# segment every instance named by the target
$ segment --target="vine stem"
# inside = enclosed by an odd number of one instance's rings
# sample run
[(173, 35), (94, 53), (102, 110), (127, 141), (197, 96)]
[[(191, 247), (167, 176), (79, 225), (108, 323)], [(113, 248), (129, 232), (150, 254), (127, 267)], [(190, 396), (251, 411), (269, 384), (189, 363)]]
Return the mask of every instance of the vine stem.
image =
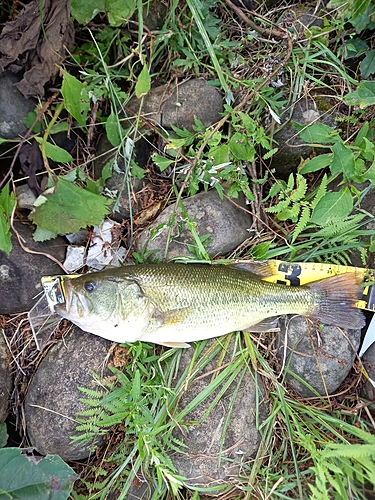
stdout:
[(40, 147), (41, 152), (43, 160), (44, 166), (48, 174), (52, 181), (56, 184), (57, 182), (57, 176), (49, 166), (48, 159), (46, 153), (46, 148), (47, 140), (50, 134), (52, 128), (56, 122), (60, 114), (64, 107), (64, 102), (61, 102), (56, 108), (55, 112), (44, 133)]

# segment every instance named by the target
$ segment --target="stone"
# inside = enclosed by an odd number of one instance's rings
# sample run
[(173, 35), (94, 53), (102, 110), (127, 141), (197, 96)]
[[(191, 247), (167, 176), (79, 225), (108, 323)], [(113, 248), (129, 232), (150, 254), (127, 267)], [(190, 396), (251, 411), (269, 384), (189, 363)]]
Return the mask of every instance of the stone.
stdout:
[(72, 331), (50, 349), (38, 367), (30, 383), (24, 405), (27, 432), (31, 444), (41, 455), (57, 454), (65, 461), (86, 459), (90, 454), (89, 447), (102, 444), (102, 440), (99, 436), (93, 443), (71, 443), (70, 438), (79, 434), (76, 430), (77, 423), (75, 420), (77, 412), (87, 409), (86, 405), (78, 400), (85, 397), (78, 387), (90, 387), (94, 379), (92, 373), (96, 373), (102, 377), (110, 374), (107, 368), (108, 354), (112, 342), (84, 332), (77, 327), (73, 327)]
[(0, 331), (0, 423), (4, 422), (8, 416), (10, 404), (10, 400), (13, 387), (13, 380), (11, 366), (11, 357), (7, 345), (3, 336)]
[[(184, 421), (192, 423), (183, 425), (183, 431), (177, 426), (173, 432), (176, 438), (184, 443), (183, 453), (173, 452), (170, 457), (179, 475), (186, 477), (188, 486), (211, 487), (233, 481), (233, 477), (238, 476), (244, 463), (256, 455), (261, 441), (261, 437), (257, 428), (265, 420), (267, 413), (264, 397), (265, 391), (261, 378), (252, 373), (250, 367), (243, 363), (243, 367), (237, 377), (221, 396), (219, 401), (210, 408), (214, 400), (223, 389), (226, 379), (205, 399), (194, 409), (184, 416)], [(188, 385), (180, 397), (177, 413), (185, 408), (206, 388), (212, 379), (214, 372), (218, 377), (221, 373), (220, 365), (224, 369), (227, 363), (234, 362), (237, 358), (235, 343), (232, 338), (228, 343), (222, 339), (219, 341), (210, 339), (198, 357), (200, 365), (207, 355), (209, 361), (201, 370), (195, 368), (188, 372), (191, 377)], [(186, 371), (191, 368), (190, 363), (196, 354), (191, 347), (182, 354), (177, 375), (177, 380)], [(222, 360), (223, 346), (227, 353)], [(218, 351), (212, 356), (216, 347)], [(232, 394), (236, 396), (232, 402)], [(222, 443), (222, 433), (224, 438)]]
[[(166, 5), (158, 1), (153, 0), (146, 3), (143, 8), (143, 24), (151, 31), (157, 31), (161, 30), (165, 21), (168, 11)], [(136, 22), (138, 20), (138, 14), (136, 13), (134, 17)]]
[[(295, 172), (300, 163), (301, 158), (305, 159), (312, 155), (314, 148), (300, 139), (296, 128), (291, 122), (295, 122), (302, 125), (308, 125), (317, 122), (336, 128), (335, 115), (330, 112), (331, 106), (330, 102), (326, 99), (319, 98), (321, 100), (302, 99), (292, 105), (293, 109), (292, 115), (290, 118), (290, 106), (288, 106), (286, 111), (280, 116), (282, 128), (274, 134), (274, 139), (277, 143), (278, 151), (272, 158), (270, 166), (275, 169), (282, 177), (287, 178), (290, 173)], [(320, 154), (327, 151), (320, 148), (316, 153)]]
[(6, 72), (0, 72), (0, 107), (1, 111), (0, 124), (0, 137), (4, 139), (16, 139), (26, 134), (27, 128), (23, 121), (29, 112), (34, 110), (37, 103), (35, 99), (28, 99), (23, 96), (15, 86), (15, 84), (19, 82), (21, 78), (13, 74)]
[[(40, 278), (44, 275), (54, 275), (63, 274), (62, 268), (50, 259), (43, 255), (30, 253), (25, 252), (19, 244), (15, 235), (13, 234), (11, 240), (14, 247), (8, 257), (4, 252), (0, 252), (0, 287), (1, 293), (0, 310), (0, 314), (8, 314), (24, 312), (28, 310), (35, 304), (37, 295), (43, 291)], [(32, 230), (30, 225), (15, 222), (15, 227), (24, 241), (24, 245), (31, 250), (52, 255), (60, 262), (64, 260), (66, 245), (65, 241), (61, 236), (46, 242), (35, 242), (32, 238)]]
[(15, 194), (17, 202), (17, 208), (20, 210), (26, 210), (31, 211), (34, 207), (34, 203), (36, 200), (36, 196), (27, 184), (16, 186), (15, 190)]
[[(223, 111), (223, 98), (217, 88), (209, 85), (202, 79), (191, 79), (175, 86), (175, 85), (168, 84), (153, 88), (145, 97), (143, 103), (141, 113), (146, 119), (159, 126), (168, 129), (173, 125), (179, 128), (185, 128), (192, 130), (195, 115), (207, 128), (221, 119), (220, 115)], [(139, 111), (140, 101), (134, 97), (129, 102), (127, 107), (137, 115)]]
[(365, 398), (371, 401), (375, 401), (375, 343), (373, 343), (366, 351), (362, 357), (362, 361), (369, 376), (373, 383), (366, 379), (361, 391), (361, 395)]
[[(208, 234), (211, 240), (206, 247), (209, 256), (213, 257), (229, 253), (246, 240), (249, 236), (249, 230), (252, 224), (252, 219), (250, 213), (240, 208), (246, 206), (242, 198), (236, 199), (234, 204), (225, 197), (222, 201), (215, 189), (207, 192), (203, 192), (184, 200), (183, 204), (191, 221), (196, 221), (197, 234), (202, 237)], [(144, 250), (158, 250), (151, 257), (163, 258), (168, 238), (170, 220), (175, 217), (167, 254), (168, 259), (183, 255), (193, 255), (188, 246), (196, 246), (192, 235), (186, 225), (186, 221), (181, 212), (181, 208), (177, 208), (175, 202), (162, 211), (148, 229), (144, 231), (138, 240), (136, 246), (137, 252)], [(152, 236), (157, 231), (157, 237)]]
[[(334, 326), (324, 326), (322, 330), (318, 332), (306, 318), (299, 316), (286, 316), (280, 322), (280, 331), (278, 335), (278, 357), (288, 371), (286, 381), (303, 397), (309, 397), (317, 395), (292, 375), (293, 373), (305, 381), (320, 395), (334, 394), (349, 373), (357, 354), (361, 336), (361, 330), (343, 330)], [(285, 337), (287, 341), (287, 347), (285, 353)]]

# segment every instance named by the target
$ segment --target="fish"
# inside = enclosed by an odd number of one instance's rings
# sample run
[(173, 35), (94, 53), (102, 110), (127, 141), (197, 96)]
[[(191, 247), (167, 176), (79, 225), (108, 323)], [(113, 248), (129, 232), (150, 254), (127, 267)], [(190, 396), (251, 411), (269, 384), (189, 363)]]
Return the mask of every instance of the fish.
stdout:
[(76, 276), (63, 277), (63, 285), (65, 292), (65, 303), (55, 305), (55, 311), (61, 316), (69, 320), (85, 331), (119, 343), (142, 341), (173, 347), (188, 347), (190, 342), (221, 336), (236, 331), (260, 332), (274, 330), (279, 316), (287, 314), (302, 315), (326, 324), (348, 329), (362, 328), (365, 323), (364, 315), (355, 305), (363, 277), (351, 272), (334, 276), (302, 286), (287, 286), (262, 280), (271, 273), (266, 263), (260, 262), (246, 265), (164, 263), (132, 265)]

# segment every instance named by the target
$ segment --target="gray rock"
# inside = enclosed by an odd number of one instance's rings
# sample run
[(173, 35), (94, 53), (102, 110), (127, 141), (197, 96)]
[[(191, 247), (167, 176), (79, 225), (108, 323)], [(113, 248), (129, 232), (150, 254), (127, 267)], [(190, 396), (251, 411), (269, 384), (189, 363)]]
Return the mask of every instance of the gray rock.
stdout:
[(34, 207), (33, 205), (36, 200), (36, 196), (27, 184), (16, 186), (15, 191), (17, 203), (17, 208), (20, 210), (26, 210), (31, 211)]
[[(142, 108), (142, 116), (151, 121), (165, 128), (171, 128), (171, 125), (192, 130), (195, 115), (207, 127), (220, 120), (220, 113), (223, 112), (223, 99), (221, 94), (215, 87), (207, 85), (205, 81), (201, 79), (191, 79), (176, 86), (168, 84), (154, 88), (145, 96)], [(128, 107), (135, 113), (138, 113), (140, 102), (138, 99), (134, 98), (129, 101)]]
[[(252, 226), (252, 219), (249, 213), (243, 210), (224, 197), (222, 201), (215, 189), (210, 191), (198, 194), (182, 201), (190, 219), (195, 222), (199, 237), (210, 235), (211, 242), (206, 246), (207, 253), (212, 257), (229, 253), (249, 237), (248, 229)], [(137, 243), (137, 251), (148, 250), (159, 250), (153, 256), (163, 258), (168, 236), (170, 222), (174, 217), (174, 224), (172, 225), (171, 238), (168, 248), (167, 259), (183, 255), (192, 255), (187, 245), (195, 246), (194, 239), (186, 225), (186, 221), (182, 215), (181, 209), (172, 204), (161, 213), (147, 230), (143, 232)], [(238, 199), (234, 203), (244, 206), (244, 202)], [(153, 239), (152, 236), (156, 230), (159, 234)]]
[[(23, 312), (29, 310), (35, 303), (35, 297), (42, 291), (42, 287), (40, 279), (43, 275), (52, 275), (63, 274), (62, 268), (48, 258), (43, 255), (27, 253), (21, 248), (15, 235), (13, 233), (12, 238), (13, 249), (8, 257), (4, 252), (0, 252), (0, 287), (1, 291), (0, 314), (7, 314)], [(52, 255), (61, 262), (64, 260), (66, 244), (63, 238), (59, 237), (47, 242), (33, 242), (31, 226), (16, 222), (15, 227), (24, 240), (24, 245), (34, 251), (47, 253)]]
[[(348, 374), (355, 359), (360, 342), (361, 330), (351, 330), (345, 331), (333, 326), (325, 326), (321, 332), (317, 332), (308, 320), (300, 316), (288, 316), (281, 320), (281, 326), (278, 338), (278, 356), (280, 360), (284, 360), (284, 366), (289, 370), (285, 380), (303, 397), (310, 397), (315, 395), (311, 390), (293, 376), (293, 373), (305, 381), (321, 395), (332, 394), (336, 391)], [(285, 338), (287, 338), (287, 346), (285, 360), (284, 355)]]
[[(293, 111), (290, 118), (290, 107), (281, 117), (282, 128), (273, 137), (277, 141), (279, 150), (272, 158), (271, 167), (276, 169), (279, 174), (286, 177), (292, 172), (295, 172), (300, 163), (301, 157), (305, 159), (309, 157), (315, 149), (301, 140), (295, 127), (292, 123), (292, 121), (302, 125), (308, 125), (317, 122), (325, 124), (331, 127), (336, 128), (335, 116), (329, 112), (330, 108), (330, 104), (328, 100), (320, 99), (318, 102), (311, 100), (302, 99), (293, 105)], [(319, 154), (324, 151), (319, 147)]]
[[(187, 478), (186, 483), (190, 486), (210, 487), (221, 484), (239, 475), (242, 465), (255, 455), (259, 447), (261, 439), (256, 424), (261, 425), (267, 414), (264, 398), (264, 387), (259, 377), (255, 376), (244, 363), (243, 369), (236, 380), (226, 390), (212, 409), (208, 411), (214, 400), (223, 388), (225, 381), (206, 399), (184, 417), (185, 422), (195, 422), (190, 425), (185, 425), (183, 434), (176, 426), (174, 433), (176, 438), (184, 443), (188, 448), (182, 448), (186, 454), (181, 454), (177, 452), (171, 453), (170, 457), (179, 474)], [(192, 370), (193, 375), (179, 402), (179, 410), (183, 409), (199, 394), (205, 389), (212, 379), (212, 373), (220, 366), (224, 366), (228, 362), (233, 362), (235, 354), (234, 343), (232, 339), (227, 347), (227, 354), (221, 359), (222, 347), (218, 348), (218, 353), (200, 370)], [(190, 348), (182, 354), (177, 377), (181, 376), (188, 367), (194, 355), (194, 349)], [(210, 340), (199, 355), (199, 361), (209, 356), (217, 340)], [(222, 433), (225, 437), (222, 443)], [(216, 374), (221, 374), (221, 369)], [(229, 422), (226, 421), (230, 414)], [(234, 401), (231, 400), (234, 393)]]
[[(84, 332), (77, 327), (73, 327), (72, 331), (50, 349), (38, 367), (30, 383), (24, 406), (27, 432), (32, 446), (42, 455), (57, 454), (64, 460), (78, 460), (86, 458), (90, 453), (89, 449), (90, 443), (83, 444), (79, 443), (71, 444), (70, 437), (77, 435), (75, 418), (77, 413), (88, 407), (78, 400), (84, 396), (78, 387), (91, 387), (93, 380), (92, 372), (106, 376), (110, 371), (106, 368), (108, 360), (107, 355), (112, 342)], [(92, 445), (101, 445), (102, 441), (99, 437)]]
[[(362, 361), (370, 378), (375, 382), (375, 343), (373, 343), (367, 350), (362, 357)], [(363, 387), (361, 391), (361, 395), (365, 398), (372, 401), (375, 400), (375, 388), (370, 381), (366, 380)]]
[[(146, 27), (151, 31), (161, 30), (165, 21), (168, 11), (167, 6), (157, 0), (152, 0), (154, 1), (149, 1), (144, 5), (143, 10), (143, 22)], [(138, 21), (138, 15), (136, 12), (135, 16), (135, 21)]]
[(3, 336), (0, 332), (0, 423), (5, 421), (8, 415), (10, 402), (10, 398), (12, 390), (13, 384), (13, 380), (11, 368), (10, 363), (10, 354)]
[(136, 477), (133, 481), (126, 498), (126, 500), (151, 500), (154, 490), (154, 486), (148, 482), (139, 470)]
[(33, 99), (26, 99), (17, 89), (14, 85), (19, 82), (21, 78), (13, 74), (6, 72), (0, 72), (0, 107), (1, 111), (0, 122), (0, 137), (4, 139), (15, 139), (26, 134), (27, 128), (23, 121), (27, 114), (35, 108), (37, 102)]

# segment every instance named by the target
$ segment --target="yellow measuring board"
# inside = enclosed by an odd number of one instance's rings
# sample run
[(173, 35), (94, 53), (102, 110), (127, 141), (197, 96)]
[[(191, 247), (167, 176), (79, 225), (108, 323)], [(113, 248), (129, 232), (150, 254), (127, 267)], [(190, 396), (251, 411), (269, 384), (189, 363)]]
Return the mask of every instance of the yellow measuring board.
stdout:
[[(288, 286), (299, 286), (340, 274), (349, 273), (355, 273), (363, 278), (364, 283), (369, 282), (373, 283), (375, 280), (375, 270), (357, 267), (322, 263), (312, 263), (308, 262), (290, 263), (279, 260), (269, 260), (267, 263), (274, 274), (261, 279), (270, 282), (284, 284)], [(357, 308), (363, 309), (371, 311), (375, 311), (375, 288), (372, 286), (364, 286), (362, 295), (356, 304)]]

